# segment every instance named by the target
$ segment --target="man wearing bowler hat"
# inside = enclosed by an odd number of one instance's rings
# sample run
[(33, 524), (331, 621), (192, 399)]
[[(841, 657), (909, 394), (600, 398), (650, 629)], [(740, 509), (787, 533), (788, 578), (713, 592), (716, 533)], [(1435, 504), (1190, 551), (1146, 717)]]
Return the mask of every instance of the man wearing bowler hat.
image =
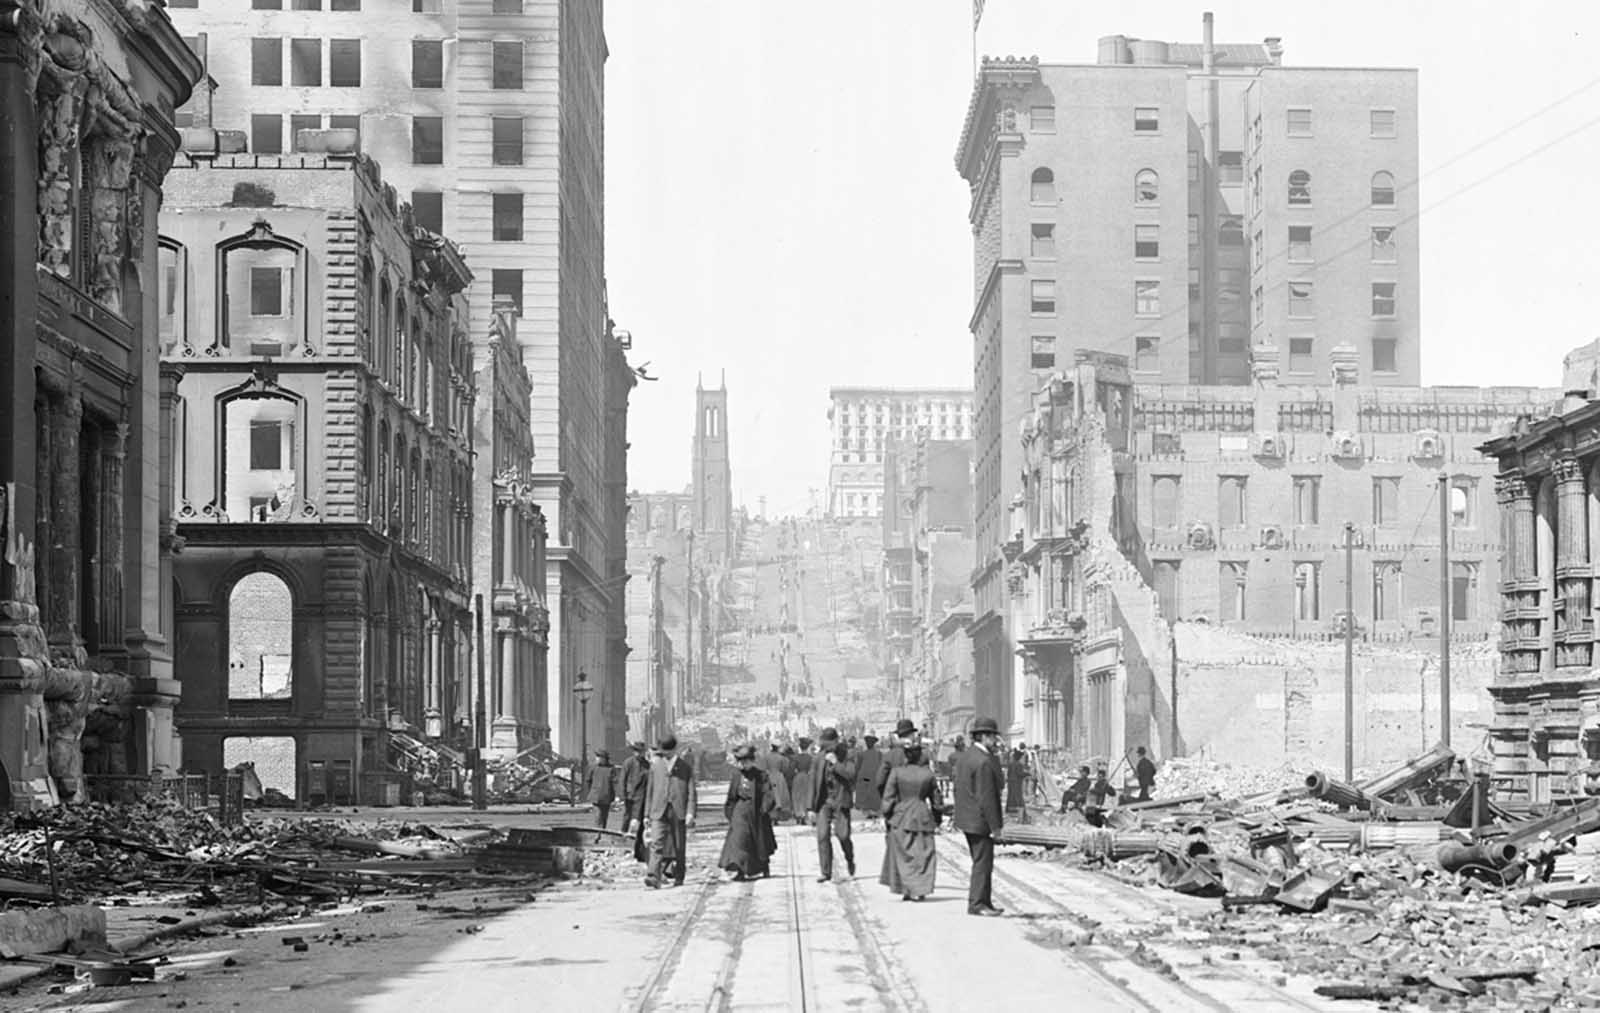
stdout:
[(597, 826), (602, 829), (606, 828), (610, 811), (616, 799), (617, 770), (611, 764), (609, 750), (602, 748), (594, 750), (595, 762), (584, 775), (584, 798), (594, 806), (597, 814)]
[[(646, 784), (650, 764), (647, 747), (643, 740), (631, 743), (631, 753), (621, 766), (619, 778), (619, 799), (623, 808), (621, 820), (624, 831), (635, 833), (635, 853), (637, 861), (648, 862), (648, 851), (644, 843), (642, 832), (642, 817)], [(632, 832), (628, 829), (638, 823), (641, 829)]]
[(993, 718), (978, 717), (970, 729), (972, 746), (959, 754), (954, 771), (954, 825), (965, 834), (972, 860), (968, 905), (968, 914), (982, 916), (998, 916), (1003, 912), (993, 904), (992, 890), (995, 838), (1003, 826), (1002, 799), (1005, 777), (997, 752), (999, 745), (999, 727)]
[(845, 859), (849, 876), (854, 877), (856, 870), (853, 844), (851, 837), (850, 813), (857, 774), (856, 764), (841, 741), (836, 729), (829, 727), (820, 732), (818, 743), (819, 751), (811, 797), (807, 806), (807, 817), (814, 821), (818, 846), (820, 874), (817, 882), (827, 882), (832, 878), (833, 866), (832, 838), (836, 836)]

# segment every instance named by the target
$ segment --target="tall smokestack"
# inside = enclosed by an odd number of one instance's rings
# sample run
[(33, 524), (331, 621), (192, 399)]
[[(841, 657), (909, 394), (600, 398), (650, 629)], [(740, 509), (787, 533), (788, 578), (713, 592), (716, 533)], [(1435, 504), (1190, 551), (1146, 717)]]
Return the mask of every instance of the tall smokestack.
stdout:
[(1215, 52), (1214, 47), (1213, 22), (1213, 13), (1208, 11), (1203, 13), (1203, 72), (1209, 74), (1213, 72)]

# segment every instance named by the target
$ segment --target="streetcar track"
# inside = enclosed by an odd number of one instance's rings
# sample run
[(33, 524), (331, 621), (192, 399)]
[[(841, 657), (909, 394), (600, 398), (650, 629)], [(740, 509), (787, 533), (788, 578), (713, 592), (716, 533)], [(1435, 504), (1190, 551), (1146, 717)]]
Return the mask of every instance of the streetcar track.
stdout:
[(732, 985), (743, 948), (746, 927), (754, 900), (754, 884), (750, 880), (739, 884), (740, 892), (730, 917), (733, 928), (729, 940), (729, 949), (723, 961), (712, 990), (711, 999), (706, 1008), (723, 1013), (732, 1009)]
[(802, 1012), (820, 1011), (821, 1007), (815, 998), (809, 928), (804, 914), (801, 894), (803, 881), (798, 862), (798, 849), (795, 843), (797, 838), (802, 840), (807, 836), (802, 833), (791, 833), (785, 849), (787, 896), (789, 915), (789, 929), (793, 933), (794, 945), (789, 949), (790, 963), (789, 971), (790, 985), (788, 998), (790, 1009)]
[[(1071, 953), (1063, 952), (1063, 956), (1132, 1004), (1148, 1013), (1167, 1013), (1163, 1009), (1149, 1002), (1144, 996), (1110, 973), (1097, 961), (1075, 952)], [(970, 879), (970, 868), (964, 869), (958, 861), (949, 855), (946, 849), (936, 848), (937, 860), (963, 879)], [(1006, 875), (998, 867), (994, 871), (995, 879)]]
[[(1089, 922), (1095, 922), (1094, 932), (1110, 941), (1117, 935), (1105, 929), (1104, 925), (1075, 910), (1043, 889), (1002, 868), (997, 864), (993, 872), (994, 879), (1013, 900), (1029, 899), (1053, 909), (1060, 919), (1071, 922), (1087, 931)], [(1258, 992), (1268, 993), (1281, 1009), (1320, 1010), (1325, 1007), (1314, 1005), (1259, 976), (1226, 964), (1213, 963), (1206, 966), (1206, 976), (1215, 979), (1224, 979)], [(1116, 976), (1080, 954), (1071, 953), (1070, 958), (1092, 969), (1103, 979), (1148, 1009), (1155, 1010), (1148, 1000), (1121, 982)], [(1175, 968), (1172, 978), (1162, 978), (1181, 989), (1193, 999), (1223, 1013), (1228, 1013), (1236, 1007), (1208, 995), (1177, 975)], [(961, 866), (942, 852), (939, 857), (959, 872)], [(1149, 950), (1165, 948), (1165, 944), (1146, 944)], [(1120, 959), (1130, 959), (1118, 953)]]
[(858, 881), (852, 878), (840, 891), (843, 902), (845, 918), (858, 942), (866, 962), (866, 970), (879, 994), (889, 1001), (885, 1004), (892, 1010), (908, 1013), (921, 1013), (929, 1009), (917, 993), (899, 961), (892, 958), (880, 935), (871, 923)]
[(655, 1009), (657, 1000), (670, 982), (681, 960), (682, 954), (693, 934), (693, 929), (703, 917), (713, 895), (722, 882), (720, 877), (710, 876), (697, 887), (694, 902), (681, 917), (677, 928), (666, 949), (652, 965), (651, 972), (639, 989), (638, 995), (627, 1004), (627, 1009), (643, 1013)]
[[(1312, 1004), (1270, 981), (1237, 965), (1215, 962), (1207, 965), (1206, 975), (1214, 978), (1225, 978), (1252, 988), (1270, 993), (1275, 1000), (1290, 1004), (1295, 1008), (1306, 1010), (1319, 1010), (1325, 1007)], [(1024, 891), (1046, 900), (1082, 925), (1088, 918), (1056, 900), (1042, 888), (1033, 886), (1007, 873)], [(1123, 894), (1132, 889), (1114, 881), (1107, 881), (1107, 892), (1114, 895)], [(1176, 944), (1151, 942), (1147, 944), (1152, 950), (1165, 949)], [(1058, 876), (1049, 876), (1052, 880), (1065, 885)], [(1127, 898), (1118, 896), (1116, 901), (1126, 901)], [(1122, 903), (1123, 911), (1127, 912), (1127, 904)]]

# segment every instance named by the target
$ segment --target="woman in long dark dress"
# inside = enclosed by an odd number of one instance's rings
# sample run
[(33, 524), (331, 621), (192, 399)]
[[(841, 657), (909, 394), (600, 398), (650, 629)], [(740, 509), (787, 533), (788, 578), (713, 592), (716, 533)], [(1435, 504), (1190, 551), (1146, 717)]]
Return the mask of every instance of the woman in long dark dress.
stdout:
[(734, 879), (739, 881), (769, 875), (771, 857), (777, 848), (771, 820), (775, 802), (769, 777), (757, 762), (755, 747), (745, 744), (734, 753), (739, 769), (732, 775), (724, 809), (729, 828), (717, 867), (735, 874)]
[(884, 879), (892, 891), (900, 893), (905, 900), (920, 901), (934, 890), (937, 861), (936, 840), (943, 801), (934, 772), (925, 758), (919, 736), (903, 742), (905, 762), (892, 770), (887, 780), (882, 805), (888, 827), (889, 858)]

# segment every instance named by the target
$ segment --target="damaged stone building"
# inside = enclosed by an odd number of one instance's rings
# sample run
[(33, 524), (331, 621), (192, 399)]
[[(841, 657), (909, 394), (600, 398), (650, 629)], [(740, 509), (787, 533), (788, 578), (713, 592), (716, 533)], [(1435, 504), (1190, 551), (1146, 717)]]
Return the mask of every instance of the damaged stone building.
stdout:
[[(473, 357), (466, 292), (472, 277), (455, 245), (417, 226), (409, 209), (340, 131), (305, 135), (323, 154), (218, 156), (214, 131), (196, 128), (170, 179), (161, 220), (158, 321), (168, 376), (177, 379), (173, 441), (178, 553), (173, 582), (177, 615), (176, 662), (184, 686), (178, 721), (186, 766), (207, 770), (253, 761), (264, 784), (300, 801), (375, 799), (377, 780), (411, 741), (464, 749), (472, 744), (470, 701)], [(507, 481), (505, 513), (517, 523), (533, 520), (531, 496)]]
[(1519, 419), (1513, 431), (1484, 445), (1483, 450), (1499, 463), (1495, 478), (1504, 542), (1504, 572), (1499, 588), (1500, 668), (1490, 692), (1495, 703), (1491, 732), (1496, 786), (1503, 798), (1543, 803), (1558, 794), (1582, 794), (1582, 780), (1600, 759), (1600, 676), (1596, 676), (1594, 562), (1600, 539), (1600, 375), (1600, 341), (1571, 352), (1565, 363), (1565, 396), (1547, 415)]
[(0, 805), (26, 807), (82, 799), (92, 775), (142, 774), (178, 766), (172, 716), (179, 694), (171, 659), (171, 532), (166, 523), (166, 390), (156, 354), (156, 221), (163, 183), (179, 141), (171, 120), (203, 72), (159, 4), (142, 0), (0, 0), (0, 215), (0, 383), (0, 674)]
[[(997, 707), (1030, 742), (1077, 756), (1118, 757), (1140, 744), (1166, 755), (1209, 750), (1236, 760), (1275, 763), (1309, 755), (1334, 760), (1342, 745), (1343, 635), (1347, 586), (1357, 639), (1357, 762), (1400, 759), (1438, 738), (1437, 661), (1441, 609), (1449, 609), (1453, 652), (1452, 729), (1461, 742), (1486, 720), (1486, 690), (1495, 670), (1490, 638), (1499, 631), (1500, 535), (1493, 496), (1493, 464), (1476, 446), (1519, 414), (1542, 412), (1555, 392), (1528, 388), (1373, 388), (1357, 384), (1353, 348), (1334, 348), (1332, 386), (1280, 384), (1267, 347), (1250, 386), (1136, 385), (1123, 356), (1085, 352), (1040, 388), (1022, 440), (1023, 490), (1009, 514), (1012, 537), (1003, 545), (1010, 616), (1019, 646), (1010, 697)], [(1448, 498), (1450, 590), (1441, 593), (1440, 492)], [(1353, 533), (1346, 579), (1346, 524)]]

